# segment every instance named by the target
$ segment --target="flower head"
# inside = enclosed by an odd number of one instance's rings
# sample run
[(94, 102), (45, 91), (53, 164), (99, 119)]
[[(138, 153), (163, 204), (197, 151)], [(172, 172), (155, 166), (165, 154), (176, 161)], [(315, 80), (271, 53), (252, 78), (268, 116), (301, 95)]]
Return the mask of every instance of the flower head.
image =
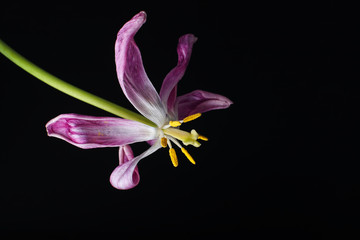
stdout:
[[(205, 136), (199, 134), (194, 130), (187, 132), (180, 129), (182, 124), (193, 120), (201, 116), (201, 113), (217, 109), (223, 109), (229, 107), (232, 102), (226, 97), (205, 91), (197, 90), (181, 96), (177, 97), (177, 85), (184, 74), (190, 59), (193, 45), (197, 39), (193, 34), (187, 34), (180, 37), (177, 49), (178, 57), (178, 64), (165, 76), (159, 95), (148, 78), (144, 69), (140, 52), (134, 40), (135, 34), (146, 21), (146, 12), (140, 12), (124, 25), (118, 33), (115, 45), (115, 54), (116, 70), (120, 85), (125, 95), (135, 108), (145, 117), (155, 124), (152, 126), (126, 119), (111, 117), (97, 117), (74, 114), (62, 114), (48, 122), (46, 126), (49, 135), (62, 139), (80, 148), (119, 147), (119, 166), (115, 168), (110, 177), (111, 184), (118, 189), (130, 189), (137, 185), (140, 179), (137, 165), (139, 161), (161, 148), (169, 148), (170, 159), (174, 166), (178, 166), (178, 160), (174, 147), (178, 147), (191, 163), (196, 163), (184, 146), (191, 145), (198, 148), (201, 144), (198, 140), (208, 140)], [(150, 143), (151, 147), (135, 158), (129, 144), (144, 141)]]

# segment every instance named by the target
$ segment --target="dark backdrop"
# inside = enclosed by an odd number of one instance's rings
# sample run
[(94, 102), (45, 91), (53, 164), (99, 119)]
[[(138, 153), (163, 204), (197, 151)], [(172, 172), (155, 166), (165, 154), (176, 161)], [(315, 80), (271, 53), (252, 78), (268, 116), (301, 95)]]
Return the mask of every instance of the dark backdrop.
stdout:
[[(189, 149), (197, 163), (195, 167), (179, 154), (179, 168), (172, 167), (167, 151), (161, 150), (141, 161), (139, 165), (141, 180), (137, 187), (127, 192), (113, 189), (108, 179), (118, 160), (116, 148), (82, 150), (58, 139), (47, 137), (45, 127), (47, 121), (62, 113), (75, 113), (99, 116), (111, 115), (65, 95), (49, 87), (23, 71), (0, 55), (1, 103), (1, 132), (2, 140), (0, 170), (0, 227), (2, 234), (34, 234), (38, 236), (74, 236), (91, 233), (115, 233), (119, 239), (124, 236), (221, 236), (225, 234), (247, 238), (272, 237), (319, 239), (331, 236), (352, 236), (352, 231), (358, 227), (360, 191), (358, 140), (359, 76), (354, 70), (360, 63), (354, 57), (359, 55), (358, 42), (355, 38), (359, 26), (354, 23), (351, 7), (329, 2), (322, 4), (246, 4), (202, 1), (157, 3), (133, 3), (122, 1), (116, 3), (90, 2), (85, 5), (58, 3), (38, 4), (5, 4), (1, 6), (0, 25), (0, 37), (11, 46), (32, 61), (57, 76), (77, 86), (128, 108), (133, 109), (123, 94), (117, 80), (114, 61), (114, 41), (121, 26), (139, 11), (146, 10), (148, 19), (135, 38), (142, 53), (145, 68), (155, 87), (159, 89), (164, 77), (177, 62), (176, 45), (181, 34), (192, 33), (198, 37), (187, 72), (179, 86), (179, 94), (201, 89), (225, 95), (235, 102), (229, 109), (206, 113), (199, 119), (184, 126), (188, 129), (195, 128), (211, 140), (197, 149)], [(146, 144), (137, 144), (132, 148), (137, 155), (147, 148)]]

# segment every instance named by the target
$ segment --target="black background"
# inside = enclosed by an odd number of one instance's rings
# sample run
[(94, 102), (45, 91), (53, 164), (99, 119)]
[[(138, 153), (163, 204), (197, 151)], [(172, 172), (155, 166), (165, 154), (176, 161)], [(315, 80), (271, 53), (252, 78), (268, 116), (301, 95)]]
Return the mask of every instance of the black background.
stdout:
[[(257, 3), (250, 4), (200, 1), (159, 3), (119, 1), (113, 3), (91, 2), (84, 5), (71, 3), (25, 4), (15, 3), (1, 5), (0, 37), (20, 53), (49, 72), (77, 86), (133, 110), (123, 94), (117, 80), (114, 61), (114, 44), (117, 32), (125, 22), (141, 10), (147, 11), (148, 19), (135, 38), (141, 51), (146, 71), (158, 90), (165, 76), (177, 63), (176, 47), (179, 36), (191, 32), (198, 37), (188, 69), (178, 88), (179, 95), (198, 89), (223, 94), (235, 102), (229, 109), (206, 113), (199, 119), (185, 125), (185, 129), (195, 129), (211, 139), (198, 149), (188, 148), (198, 164), (194, 166), (179, 154), (179, 168), (172, 167), (167, 151), (161, 150), (139, 162), (141, 183), (133, 190), (121, 191), (112, 188), (108, 179), (118, 160), (116, 148), (82, 150), (58, 139), (46, 137), (45, 123), (63, 112), (100, 116), (111, 115), (65, 95), (45, 85), (0, 55), (1, 103), (1, 133), (2, 139), (0, 169), (0, 233), (11, 236), (19, 234), (50, 238), (80, 237), (90, 233), (113, 234), (122, 240), (124, 236), (156, 236), (180, 237), (197, 236), (234, 236), (246, 239), (255, 239), (264, 237), (318, 239), (332, 237), (351, 238), (359, 224), (359, 209), (360, 197), (358, 116), (360, 95), (358, 67), (359, 46), (355, 36), (359, 28), (350, 7), (331, 2), (312, 4), (291, 4)], [(136, 156), (149, 146), (144, 143), (132, 145)]]

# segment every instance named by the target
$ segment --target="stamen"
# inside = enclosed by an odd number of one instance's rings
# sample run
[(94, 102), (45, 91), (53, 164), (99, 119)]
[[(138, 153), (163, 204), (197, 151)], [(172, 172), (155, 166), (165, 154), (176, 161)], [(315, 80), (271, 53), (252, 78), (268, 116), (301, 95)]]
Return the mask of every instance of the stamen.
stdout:
[(201, 113), (197, 113), (186, 117), (182, 120), (178, 121), (169, 121), (169, 124), (164, 126), (163, 129), (167, 129), (168, 127), (169, 126), (174, 127), (178, 127), (184, 123), (194, 120), (200, 117), (201, 115)]
[(179, 121), (169, 121), (169, 125), (172, 127), (177, 127), (181, 125), (182, 123)]
[(167, 138), (163, 137), (161, 139), (161, 146), (164, 148), (168, 147), (167, 146)]
[(167, 146), (168, 144), (169, 148), (172, 148), (172, 144), (171, 143), (170, 138), (167, 138)]
[(172, 147), (170, 142), (173, 141), (172, 142), (176, 144), (174, 145), (177, 145), (181, 150), (182, 146), (175, 138), (174, 138), (170, 136), (168, 136), (168, 139), (172, 141), (170, 141), (168, 141), (168, 145), (169, 145), (171, 149)]
[(208, 141), (208, 138), (202, 135), (198, 135), (198, 139), (205, 141)]
[(193, 158), (192, 157), (185, 148), (181, 148), (181, 150), (183, 153), (188, 159), (191, 163), (195, 165), (196, 164)]
[(182, 120), (184, 123), (194, 120), (200, 117), (201, 115), (201, 113), (197, 113), (186, 117)]
[(178, 161), (176, 153), (174, 148), (170, 148), (169, 151), (169, 153), (173, 166), (176, 167), (178, 166)]

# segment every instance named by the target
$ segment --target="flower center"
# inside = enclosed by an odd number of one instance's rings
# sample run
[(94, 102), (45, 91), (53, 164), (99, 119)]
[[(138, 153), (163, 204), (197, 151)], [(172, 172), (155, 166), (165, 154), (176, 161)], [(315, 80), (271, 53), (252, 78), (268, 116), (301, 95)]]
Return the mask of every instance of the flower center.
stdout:
[(191, 130), (190, 133), (179, 129), (178, 127), (184, 123), (194, 120), (201, 116), (201, 113), (197, 113), (187, 117), (182, 120), (176, 121), (169, 121), (169, 124), (163, 126), (161, 129), (162, 130), (160, 134), (161, 146), (165, 148), (169, 145), (169, 152), (170, 158), (175, 168), (178, 166), (178, 161), (176, 153), (174, 148), (172, 148), (172, 142), (179, 147), (184, 155), (186, 156), (191, 163), (195, 164), (195, 161), (185, 148), (180, 144), (179, 139), (185, 146), (192, 145), (198, 148), (201, 144), (196, 140), (201, 140), (208, 141), (208, 138), (199, 134), (195, 130)]

